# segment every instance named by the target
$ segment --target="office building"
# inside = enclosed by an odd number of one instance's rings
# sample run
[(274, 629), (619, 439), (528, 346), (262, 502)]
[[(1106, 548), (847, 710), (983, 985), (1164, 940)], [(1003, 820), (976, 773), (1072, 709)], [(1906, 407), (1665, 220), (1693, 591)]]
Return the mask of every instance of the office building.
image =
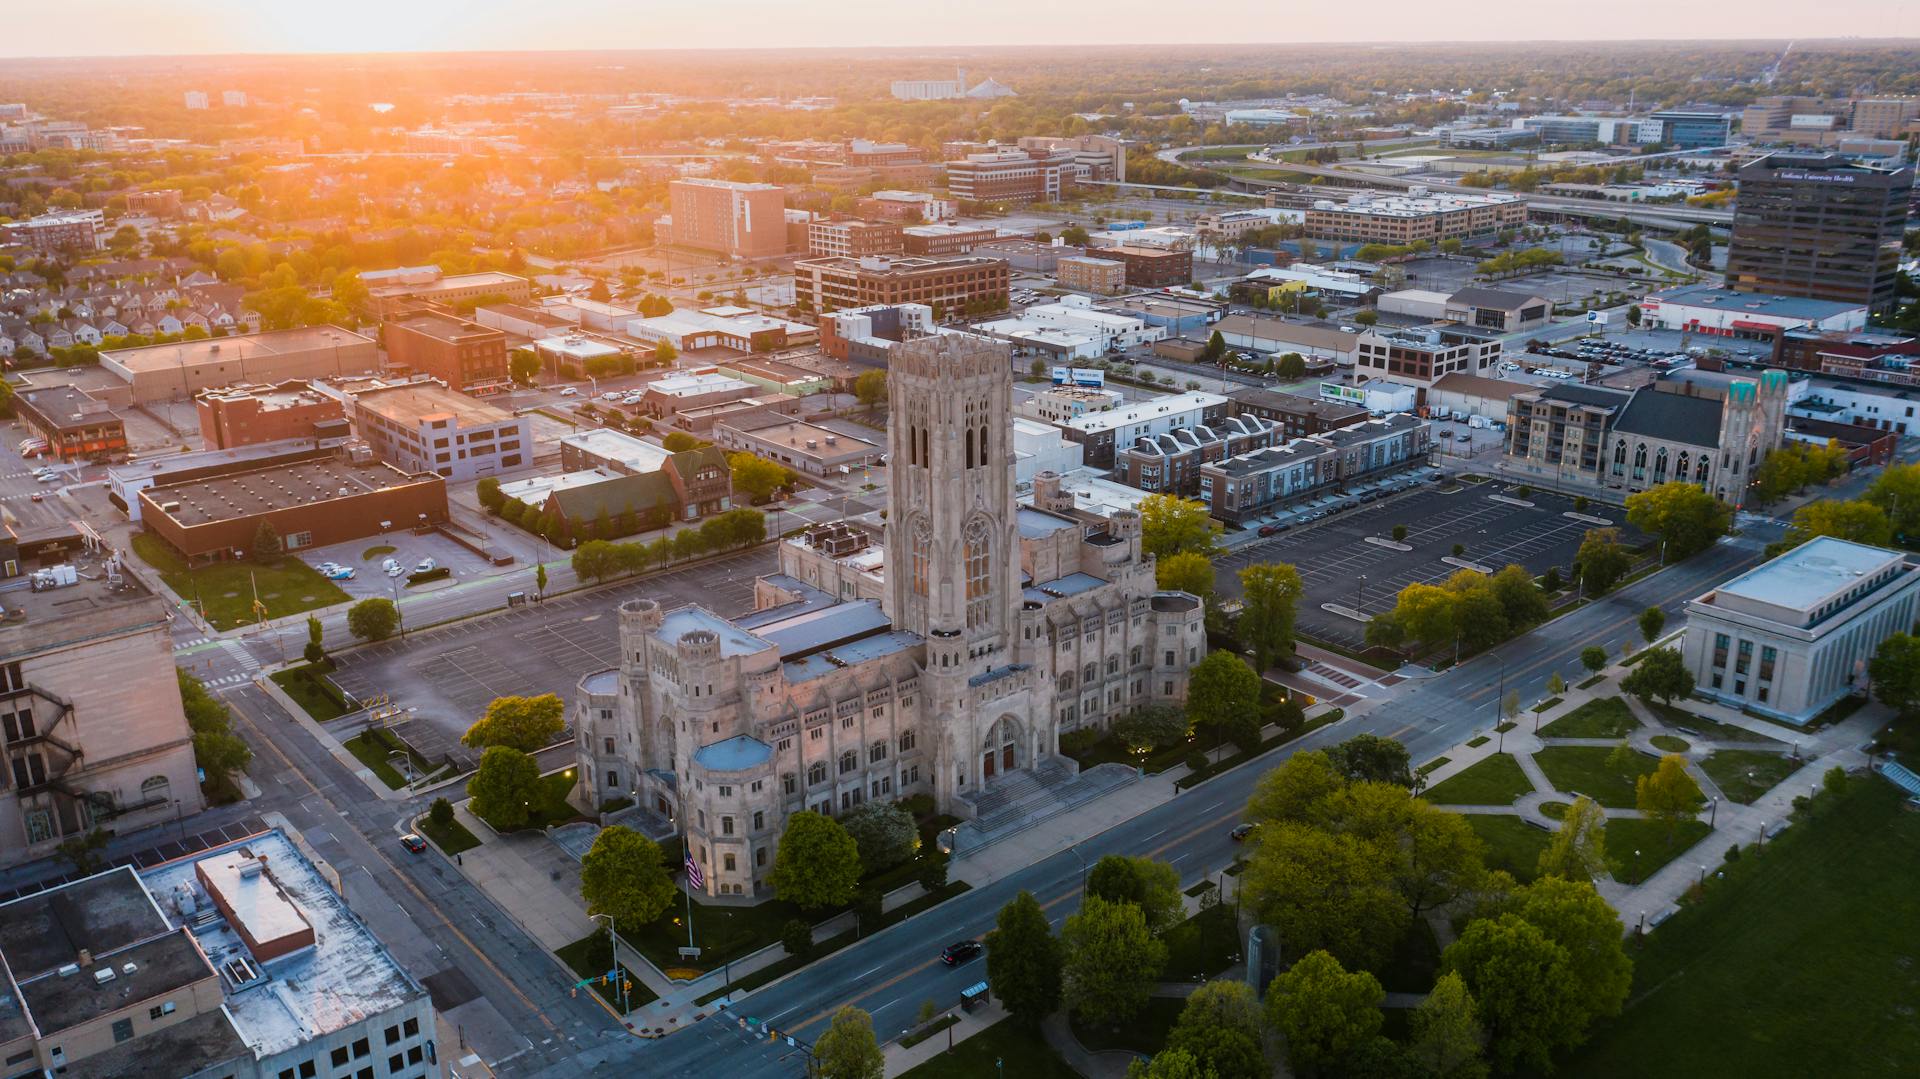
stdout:
[(244, 384), (203, 391), (195, 395), (196, 412), (204, 449), (228, 449), (296, 439), (310, 440), (316, 445), (326, 445), (329, 440), (343, 440), (350, 432), (342, 400), (317, 390), (304, 380), (291, 380), (277, 384)]
[(71, 384), (17, 391), (13, 399), (15, 413), (26, 428), (47, 441), (47, 455), (63, 462), (114, 457), (126, 452), (128, 445), (123, 419), (107, 404)]
[(206, 110), (209, 106), (209, 95), (204, 91), (193, 90), (184, 92), (183, 97), (184, 107), (189, 110)]
[(948, 222), (935, 223), (909, 226), (902, 229), (902, 237), (906, 253), (919, 256), (941, 256), (971, 253), (976, 246), (997, 238), (998, 231), (990, 226), (966, 226)]
[(1283, 438), (1277, 425), (1258, 416), (1228, 416), (1212, 424), (1171, 430), (1137, 438), (1132, 444), (1116, 450), (1113, 474), (1117, 481), (1151, 492), (1191, 497), (1199, 490), (1201, 466), (1270, 446)]
[(269, 465), (243, 458), (138, 491), (140, 522), (147, 531), (163, 540), (192, 565), (249, 557), (260, 524), (271, 524), (288, 552), (363, 539), (401, 529), (441, 524), (449, 520), (445, 481), (429, 471), (410, 471), (370, 460), (357, 462), (343, 455), (320, 452)]
[(1563, 384), (1513, 395), (1508, 402), (1504, 471), (1517, 479), (1539, 482), (1559, 490), (1610, 492), (1613, 500), (1669, 482), (1691, 482), (1736, 508), (1744, 504), (1754, 471), (1764, 455), (1782, 444), (1788, 389), (1786, 372), (1769, 369), (1753, 380), (1736, 379), (1717, 386), (1662, 382), (1628, 391), (1585, 385)]
[(1908, 632), (1917, 618), (1916, 597), (1920, 595), (1920, 568), (1903, 553), (1822, 535), (1689, 601), (1682, 653), (1699, 693), (1725, 705), (1801, 726), (1849, 694), (1864, 696), (1868, 691), (1866, 668), (1881, 643), (1894, 634)]
[(486, 397), (510, 389), (505, 332), (478, 323), (427, 311), (419, 311), (388, 320), (381, 328), (390, 364), (398, 374), (416, 374), (438, 379), (457, 392)]
[(1497, 368), (1503, 356), (1502, 338), (1495, 333), (1453, 326), (1436, 326), (1394, 330), (1370, 330), (1359, 335), (1355, 345), (1355, 377), (1377, 378), (1423, 388), (1450, 373), (1481, 375)]
[(1049, 388), (1036, 390), (1016, 407), (1016, 413), (1063, 426), (1073, 419), (1092, 413), (1112, 411), (1125, 403), (1125, 396), (1118, 391), (1092, 386), (1056, 385)]
[(843, 474), (878, 464), (885, 451), (883, 447), (860, 438), (783, 415), (764, 415), (719, 422), (712, 427), (711, 435), (718, 445), (732, 451), (747, 451), (813, 476)]
[(814, 257), (837, 256), (864, 257), (874, 255), (894, 255), (904, 253), (905, 245), (901, 225), (895, 222), (844, 219), (810, 221), (807, 226), (808, 253)]
[(1050, 156), (1062, 152), (1070, 153), (1078, 164), (1084, 167), (1084, 179), (1100, 181), (1126, 181), (1127, 150), (1125, 141), (1102, 135), (1083, 135), (1070, 137), (1046, 136), (1024, 136), (1017, 140), (1018, 147), (1029, 152), (1040, 152)]
[(1913, 168), (1890, 169), (1860, 165), (1840, 155), (1774, 153), (1738, 169), (1739, 192), (1725, 271), (1726, 285), (1734, 291), (1804, 297), (1865, 305), (1874, 314), (1891, 311), (1895, 304), (1894, 287), (1914, 178)]
[[(60, 843), (98, 829), (134, 831), (198, 812), (203, 806), (190, 730), (175, 685), (168, 604), (151, 594), (119, 567), (117, 553), (108, 559), (84, 554), (72, 564), (36, 573), (30, 587), (8, 592), (8, 617), (0, 627), (0, 669), (6, 679), (0, 693), (0, 754), (7, 761), (0, 785), (0, 866), (54, 855)], [(0, 989), (0, 1045), (10, 1045), (11, 1031)], [(22, 573), (18, 553), (8, 541), (6, 575)], [(26, 977), (17, 966), (11, 972), (16, 982)], [(15, 1060), (8, 1074), (21, 1073)]]
[(565, 318), (551, 308), (541, 308), (508, 303), (497, 303), (474, 307), (471, 320), (483, 326), (499, 330), (512, 337), (533, 341), (565, 335), (579, 328), (579, 321)]
[(822, 313), (846, 308), (917, 303), (933, 308), (942, 315), (1003, 309), (1007, 302), (1009, 270), (1006, 260), (976, 255), (941, 258), (919, 257), (853, 259), (844, 257), (798, 260), (794, 265), (796, 297)]
[(1727, 112), (1716, 110), (1667, 109), (1651, 113), (1647, 119), (1660, 125), (1660, 143), (1682, 150), (1718, 148), (1729, 144), (1732, 119)]
[(304, 840), (277, 828), (139, 869), (127, 864), (0, 904), (0, 959), (11, 977), (0, 1003), (0, 1044), (14, 1075), (194, 1077), (198, 1079), (368, 1079), (436, 1079), (443, 1074), (431, 997), (351, 909)]
[(1018, 204), (1057, 201), (1088, 171), (1072, 151), (1003, 149), (986, 153), (971, 154), (947, 164), (947, 189), (952, 198), (969, 202)]
[(1200, 466), (1195, 497), (1208, 505), (1211, 516), (1234, 523), (1250, 522), (1288, 504), (1354, 480), (1389, 473), (1425, 462), (1432, 449), (1432, 427), (1428, 422), (1410, 414), (1396, 414), (1285, 442)]
[(554, 379), (589, 379), (630, 371), (634, 362), (628, 358), (633, 350), (632, 344), (574, 330), (563, 336), (545, 337), (532, 342), (531, 348), (540, 362), (542, 371)]
[(1904, 139), (1913, 134), (1915, 121), (1920, 118), (1920, 97), (1905, 96), (1857, 99), (1852, 104), (1850, 129), (1854, 135), (1867, 138), (1895, 140)]
[(379, 373), (382, 368), (378, 347), (372, 339), (336, 326), (314, 326), (285, 330), (112, 350), (101, 353), (99, 367), (124, 383), (126, 399), (135, 403), (191, 400), (199, 391), (242, 383), (273, 383)]
[(871, 367), (884, 367), (890, 347), (913, 336), (932, 333), (934, 329), (931, 308), (923, 304), (898, 304), (845, 309), (819, 316), (821, 351), (827, 357)]
[(953, 200), (925, 192), (897, 190), (879, 190), (858, 200), (855, 207), (858, 214), (864, 218), (926, 223), (948, 220), (958, 215), (958, 206)]
[(745, 183), (703, 178), (683, 178), (670, 183), (671, 231), (667, 238), (672, 245), (743, 259), (775, 258), (788, 251), (785, 214), (785, 191), (781, 186), (761, 183)]
[(1244, 387), (1229, 394), (1229, 415), (1258, 417), (1275, 425), (1281, 438), (1292, 439), (1315, 435), (1362, 422), (1370, 416), (1367, 407), (1260, 387)]
[(533, 451), (531, 420), (448, 388), (435, 379), (395, 382), (373, 379), (325, 387), (344, 402), (354, 430), (382, 460), (407, 473), (433, 473), (456, 482), (497, 474), (532, 463)]
[(710, 308), (705, 310), (677, 309), (665, 315), (632, 319), (626, 323), (625, 332), (630, 337), (653, 344), (666, 343), (683, 354), (709, 349), (723, 348), (741, 352), (760, 352), (776, 350), (817, 338), (815, 327), (771, 317), (740, 308)]
[[(619, 668), (584, 676), (575, 711), (581, 773), (593, 798), (629, 797), (686, 824), (688, 849), (709, 895), (754, 895), (766, 891), (782, 831), (796, 809), (839, 815), (869, 801), (930, 795), (937, 810), (968, 819), (997, 805), (1004, 791), (1044, 787), (1064, 766), (1055, 760), (1061, 730), (1100, 729), (1141, 706), (1183, 701), (1188, 671), (1205, 650), (1203, 602), (1190, 594), (1157, 591), (1135, 513), (1100, 519), (1018, 505), (1008, 429), (1013, 380), (1006, 348), (977, 338), (947, 335), (916, 339), (898, 348), (890, 371), (888, 519), (880, 537), (880, 599), (842, 599), (807, 580), (848, 581), (838, 561), (873, 534), (834, 530), (832, 543), (781, 543), (779, 574), (756, 582), (757, 610), (729, 620), (697, 605), (668, 610), (648, 599), (621, 604)], [(667, 738), (667, 717), (685, 720), (694, 737)]]
[(1404, 195), (1359, 195), (1342, 204), (1323, 198), (1304, 211), (1303, 225), (1309, 238), (1406, 246), (1422, 239), (1434, 245), (1447, 238), (1464, 239), (1522, 227), (1527, 223), (1527, 203), (1518, 195), (1433, 194), (1416, 185)]

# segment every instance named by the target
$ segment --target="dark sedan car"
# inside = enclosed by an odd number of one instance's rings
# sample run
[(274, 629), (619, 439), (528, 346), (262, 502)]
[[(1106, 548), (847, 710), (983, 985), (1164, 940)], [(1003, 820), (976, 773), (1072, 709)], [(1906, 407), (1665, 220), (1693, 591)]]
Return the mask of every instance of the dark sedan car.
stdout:
[(427, 847), (425, 840), (417, 834), (409, 833), (400, 837), (400, 841), (403, 847), (410, 852), (418, 854), (425, 851)]
[(984, 946), (979, 940), (965, 940), (948, 945), (941, 953), (941, 961), (949, 966), (955, 966), (978, 957), (984, 952)]

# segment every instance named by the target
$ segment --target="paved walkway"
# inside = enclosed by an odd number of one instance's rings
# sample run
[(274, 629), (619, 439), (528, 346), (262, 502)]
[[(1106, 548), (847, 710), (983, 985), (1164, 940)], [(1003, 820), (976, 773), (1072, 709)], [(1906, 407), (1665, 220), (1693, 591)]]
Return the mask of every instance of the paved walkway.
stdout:
[(958, 1016), (958, 1023), (911, 1047), (903, 1047), (896, 1041), (887, 1042), (883, 1047), (884, 1058), (884, 1076), (891, 1079), (928, 1060), (947, 1052), (950, 1047), (983, 1030), (1006, 1017), (1007, 1013), (998, 1001), (992, 1001), (971, 1012), (956, 1007), (950, 1014)]

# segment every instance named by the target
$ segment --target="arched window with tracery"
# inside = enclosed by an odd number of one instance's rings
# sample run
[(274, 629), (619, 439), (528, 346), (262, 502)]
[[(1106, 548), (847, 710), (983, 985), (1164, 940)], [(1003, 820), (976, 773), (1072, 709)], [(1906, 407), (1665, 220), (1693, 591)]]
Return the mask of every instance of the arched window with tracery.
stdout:
[(988, 598), (992, 590), (991, 570), (991, 531), (985, 519), (977, 517), (968, 523), (965, 532), (964, 562), (967, 609), (967, 625), (972, 626), (983, 624), (988, 620)]
[(928, 593), (929, 587), (930, 533), (924, 521), (919, 520), (914, 522), (910, 533), (911, 583), (914, 594), (925, 597)]

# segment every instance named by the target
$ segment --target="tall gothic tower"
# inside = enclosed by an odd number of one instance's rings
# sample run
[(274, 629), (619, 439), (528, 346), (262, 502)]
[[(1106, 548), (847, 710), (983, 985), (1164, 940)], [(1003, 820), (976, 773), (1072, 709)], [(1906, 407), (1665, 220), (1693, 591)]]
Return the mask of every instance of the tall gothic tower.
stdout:
[[(1013, 386), (1007, 346), (971, 336), (941, 335), (914, 339), (894, 347), (889, 362), (889, 503), (886, 528), (886, 610), (895, 627), (958, 647), (958, 655), (972, 657), (997, 650), (1012, 637), (1020, 597), (1015, 508), (1014, 458), (1009, 444)], [(942, 665), (930, 654), (929, 667)]]

